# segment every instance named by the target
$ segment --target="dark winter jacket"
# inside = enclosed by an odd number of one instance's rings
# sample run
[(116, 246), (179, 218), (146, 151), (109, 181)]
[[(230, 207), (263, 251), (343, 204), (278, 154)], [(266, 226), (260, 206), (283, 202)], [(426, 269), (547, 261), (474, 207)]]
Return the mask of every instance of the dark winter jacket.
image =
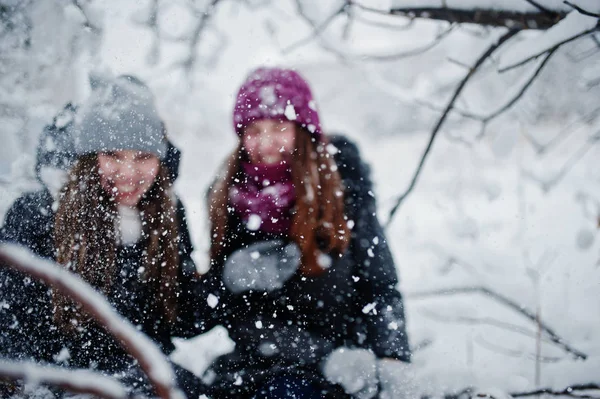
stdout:
[[(396, 287), (398, 282), (396, 268), (381, 226), (375, 215), (376, 209), (368, 167), (361, 159), (357, 147), (343, 136), (330, 137), (332, 143), (339, 151), (334, 157), (345, 187), (345, 209), (348, 219), (354, 223), (350, 245), (344, 256), (335, 259), (323, 275), (316, 277), (305, 277), (298, 272), (278, 290), (267, 292), (250, 291), (238, 294), (231, 293), (223, 284), (223, 264), (216, 261), (202, 281), (219, 298), (218, 313), (225, 315), (225, 324), (231, 337), (236, 343), (235, 352), (219, 359), (216, 364), (215, 397), (231, 395), (231, 389), (239, 390), (236, 397), (248, 395), (266, 378), (278, 373), (291, 374), (298, 373), (311, 379), (320, 379), (320, 365), (324, 357), (338, 346), (352, 346), (370, 349), (378, 356), (410, 361), (402, 298)], [(227, 254), (256, 242), (274, 237), (247, 230), (234, 213), (230, 213), (229, 226), (235, 226), (227, 238)]]
[[(86, 367), (95, 363), (100, 370), (115, 370), (121, 368), (128, 359), (121, 347), (100, 328), (92, 326), (73, 336), (63, 337), (52, 324), (52, 304), (48, 288), (26, 276), (6, 270), (0, 270), (0, 301), (4, 304), (0, 314), (3, 334), (0, 339), (0, 353), (3, 357), (31, 359), (51, 362), (60, 359), (59, 352), (64, 348), (69, 350), (70, 359), (66, 363), (75, 367)], [(149, 308), (156, 294), (147, 290), (138, 275), (138, 270), (142, 264), (142, 243), (119, 247), (117, 251), (118, 274), (115, 278), (114, 289), (108, 298), (117, 311), (155, 341), (167, 353), (174, 349), (170, 340), (172, 335), (189, 336), (198, 333), (193, 321), (202, 318), (201, 314), (193, 314), (199, 309), (196, 298), (190, 295), (196, 280), (195, 266), (190, 257), (192, 249), (182, 204), (178, 201), (177, 214), (181, 224), (180, 267), (181, 294), (180, 319), (174, 330), (158, 320), (157, 310)], [(46, 190), (22, 196), (7, 213), (6, 221), (0, 232), (0, 240), (24, 245), (40, 256), (53, 260), (54, 245), (52, 239), (54, 216), (52, 209), (53, 199)]]

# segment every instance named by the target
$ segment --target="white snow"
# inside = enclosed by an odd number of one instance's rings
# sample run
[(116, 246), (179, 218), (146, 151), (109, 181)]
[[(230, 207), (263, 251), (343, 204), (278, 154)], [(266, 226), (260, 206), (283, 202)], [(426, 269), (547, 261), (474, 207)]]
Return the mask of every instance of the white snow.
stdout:
[(45, 186), (46, 186), (55, 200), (58, 199), (58, 196), (62, 188), (68, 181), (68, 176), (67, 172), (61, 169), (48, 166), (43, 166), (45, 167), (40, 168), (40, 178)]
[(140, 239), (142, 231), (142, 225), (140, 213), (136, 208), (120, 205), (118, 208), (119, 217), (117, 221), (120, 233), (121, 243), (127, 245), (135, 243)]
[[(405, 300), (410, 341), (415, 350), (410, 375), (419, 394), (449, 392), (473, 386), (513, 391), (535, 390), (535, 324), (491, 299), (474, 293), (415, 300), (411, 293), (458, 286), (487, 285), (529, 309), (540, 307), (543, 319), (570, 345), (590, 355), (586, 361), (575, 360), (561, 348), (544, 340), (541, 354), (552, 362), (541, 362), (541, 385), (563, 389), (570, 384), (597, 381), (600, 364), (599, 318), (600, 245), (598, 225), (600, 190), (599, 145), (588, 139), (598, 131), (598, 86), (593, 85), (600, 63), (595, 43), (588, 38), (575, 41), (554, 55), (534, 85), (513, 109), (490, 124), (480, 139), (481, 125), (452, 114), (438, 137), (417, 186), (387, 230), (386, 237), (397, 264)], [(334, 42), (352, 54), (391, 54), (430, 43), (447, 24), (416, 20), (406, 27), (407, 18), (369, 16), (369, 22), (384, 23), (391, 29), (361, 22), (368, 17), (358, 13), (342, 37), (348, 21), (341, 16), (317, 39), (285, 55), (280, 50), (312, 34), (310, 26), (296, 15), (295, 1), (281, 1), (274, 7), (245, 7), (222, 1), (210, 23), (212, 32), (221, 32), (225, 42), (200, 41), (198, 47), (204, 54), (219, 53), (213, 65), (201, 62), (187, 73), (173, 64), (188, 54), (185, 43), (161, 39), (159, 63), (152, 65), (145, 63), (153, 42), (151, 31), (130, 20), (148, 5), (110, 0), (99, 6), (107, 15), (101, 42), (80, 35), (79, 19), (64, 19), (57, 2), (40, 2), (34, 21), (33, 57), (17, 59), (15, 70), (26, 71), (31, 77), (1, 93), (13, 103), (10, 117), (1, 116), (0, 177), (0, 216), (4, 214), (17, 195), (38, 187), (32, 172), (39, 132), (66, 100), (83, 98), (89, 54), (70, 62), (71, 42), (90, 49), (90, 42), (98, 44), (92, 64), (106, 64), (116, 73), (134, 73), (149, 82), (173, 142), (183, 151), (181, 174), (175, 186), (186, 207), (198, 269), (207, 270), (209, 237), (204, 192), (237, 140), (230, 121), (234, 97), (247, 72), (255, 66), (280, 64), (295, 67), (311, 84), (325, 133), (344, 133), (358, 143), (362, 155), (372, 168), (380, 220), (385, 220), (396, 196), (407, 186), (439, 112), (473, 61), (502, 31), (471, 26), (457, 28), (432, 50), (412, 58), (365, 64), (356, 58), (342, 64), (320, 45)], [(455, 108), (487, 115), (513, 96), (535, 67), (535, 63), (497, 75), (499, 66), (541, 52), (561, 37), (582, 29), (572, 25), (573, 17), (589, 26), (593, 22), (570, 14), (568, 25), (544, 36), (534, 32), (520, 35), (475, 75)], [(202, 351), (232, 348), (224, 333), (210, 341), (175, 341), (187, 356), (180, 362), (189, 368), (207, 364)], [(321, 21), (341, 3), (313, 1), (306, 3), (314, 21)], [(533, 9), (526, 0), (496, 1), (494, 7)], [(407, 376), (390, 371), (392, 392), (400, 392)], [(448, 6), (483, 6), (488, 0), (447, 1)], [(599, 12), (600, 1), (573, 1), (592, 12)], [(545, 8), (571, 10), (561, 0), (543, 1)], [(364, 1), (365, 5), (386, 9), (390, 1)], [(537, 293), (528, 273), (540, 270)], [(406, 0), (402, 5), (425, 6), (422, 0)], [(576, 160), (565, 173), (560, 172), (571, 160)], [(348, 227), (356, 229), (355, 221), (348, 220)]]
[(251, 214), (248, 218), (247, 223), (246, 221), (246, 226), (248, 230), (255, 231), (259, 229), (261, 224), (262, 224), (262, 219), (259, 215), (255, 214)]
[(218, 304), (219, 303), (219, 299), (214, 295), (213, 294), (209, 294), (207, 297), (207, 303), (210, 307), (214, 309)]

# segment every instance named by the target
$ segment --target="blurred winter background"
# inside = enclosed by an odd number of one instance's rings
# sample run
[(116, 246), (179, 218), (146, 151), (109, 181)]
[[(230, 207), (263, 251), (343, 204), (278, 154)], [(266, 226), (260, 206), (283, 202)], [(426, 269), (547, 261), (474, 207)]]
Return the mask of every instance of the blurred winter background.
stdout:
[[(516, 105), (485, 124), (472, 116), (487, 116), (507, 103), (537, 69), (544, 57), (500, 74), (503, 55), (527, 41), (545, 40), (541, 31), (521, 32), (484, 63), (468, 82), (436, 138), (415, 187), (388, 224), (387, 233), (401, 276), (400, 290), (405, 293), (410, 338), (414, 351), (413, 372), (398, 377), (398, 385), (410, 384), (422, 392), (455, 392), (470, 386), (518, 393), (540, 387), (562, 389), (571, 384), (600, 383), (600, 244), (598, 239), (600, 208), (600, 33), (586, 35), (557, 49)], [(0, 0), (0, 218), (20, 193), (37, 188), (34, 173), (35, 151), (42, 128), (69, 101), (80, 103), (90, 92), (86, 75), (93, 69), (137, 75), (151, 86), (173, 142), (183, 151), (181, 173), (176, 188), (186, 207), (199, 269), (205, 270), (208, 241), (204, 194), (211, 177), (237, 139), (230, 124), (235, 92), (250, 69), (262, 64), (296, 67), (312, 84), (326, 131), (344, 133), (359, 143), (363, 156), (372, 165), (381, 222), (386, 222), (397, 199), (408, 187), (439, 116), (471, 65), (506, 29), (386, 15), (354, 8), (329, 19), (344, 1), (232, 0), (151, 0), (129, 1)], [(211, 357), (232, 347), (223, 329), (191, 342), (183, 342), (174, 358), (199, 373)], [(522, 3), (524, 7), (533, 7), (528, 0), (496, 0), (496, 4)], [(392, 1), (363, 2), (381, 10)], [(467, 8), (477, 2), (455, 0)]]

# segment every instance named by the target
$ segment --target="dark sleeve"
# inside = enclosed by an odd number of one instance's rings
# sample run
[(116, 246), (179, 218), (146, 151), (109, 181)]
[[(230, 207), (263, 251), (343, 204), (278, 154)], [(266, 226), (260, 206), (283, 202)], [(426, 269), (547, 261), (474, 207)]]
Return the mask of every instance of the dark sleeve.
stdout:
[(359, 296), (357, 311), (365, 329), (366, 339), (363, 345), (371, 349), (377, 356), (395, 358), (409, 363), (411, 357), (406, 330), (404, 305), (401, 294), (397, 289), (398, 279), (396, 267), (382, 227), (376, 216), (376, 201), (373, 194), (369, 168), (361, 159), (358, 149), (355, 144), (342, 137), (332, 137), (332, 143), (338, 150), (336, 161), (345, 186), (345, 198), (346, 214), (354, 224), (350, 244), (354, 259), (355, 275), (361, 278), (354, 284)]
[(180, 286), (178, 300), (178, 322), (173, 334), (182, 337), (191, 337), (204, 333), (218, 324), (215, 320), (215, 311), (209, 304), (209, 298), (210, 291), (206, 289), (201, 277), (198, 274), (195, 263), (191, 257), (193, 249), (185, 215), (185, 210), (181, 201), (178, 201), (177, 212), (178, 219), (180, 226), (180, 271), (179, 280)]
[[(49, 360), (55, 351), (52, 323), (51, 295), (48, 287), (21, 273), (10, 270), (0, 264), (0, 357), (27, 360)], [(47, 235), (49, 227), (45, 225), (51, 215), (44, 215), (44, 202), (40, 202), (36, 196), (27, 194), (16, 201), (7, 213), (5, 222), (0, 231), (0, 242), (8, 242), (22, 245), (39, 255), (51, 254), (52, 249), (47, 247)]]

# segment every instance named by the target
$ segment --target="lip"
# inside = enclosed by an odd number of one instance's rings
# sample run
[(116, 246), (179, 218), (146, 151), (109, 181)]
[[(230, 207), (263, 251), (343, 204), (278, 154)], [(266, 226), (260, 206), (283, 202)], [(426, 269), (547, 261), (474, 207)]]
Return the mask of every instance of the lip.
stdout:
[(283, 159), (282, 158), (279, 153), (276, 155), (270, 155), (262, 156), (261, 158), (261, 162), (267, 164), (271, 164), (279, 162)]
[(137, 195), (141, 188), (137, 187), (124, 187), (114, 186), (115, 190), (115, 196), (119, 198), (128, 198)]

